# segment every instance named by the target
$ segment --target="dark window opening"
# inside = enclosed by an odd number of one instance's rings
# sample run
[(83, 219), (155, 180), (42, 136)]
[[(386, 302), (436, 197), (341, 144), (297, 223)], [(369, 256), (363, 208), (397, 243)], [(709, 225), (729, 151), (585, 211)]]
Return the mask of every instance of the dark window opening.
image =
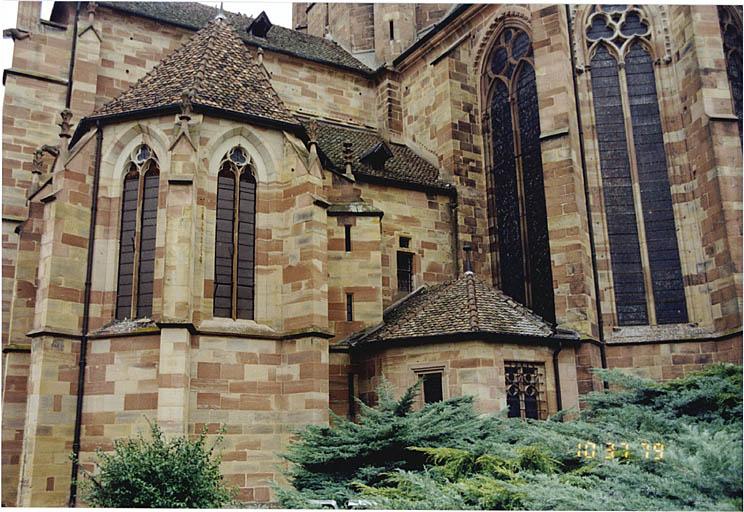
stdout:
[(347, 292), (346, 297), (346, 321), (353, 321), (353, 294)]
[(155, 249), (157, 225), (159, 176), (157, 160), (149, 147), (143, 145), (137, 147), (130, 156), (129, 169), (123, 183), (121, 216), (116, 308), (115, 315), (117, 319), (149, 317), (152, 313)]
[(395, 39), (394, 32), (394, 22), (395, 21), (391, 20), (389, 22), (389, 38), (391, 41)]
[(249, 157), (241, 147), (235, 147), (224, 157), (218, 177), (215, 242), (214, 298), (213, 313), (214, 317), (238, 319), (253, 319), (254, 307), (255, 218), (256, 186)]
[(413, 283), (413, 254), (408, 252), (398, 251), (397, 254), (397, 271), (398, 291), (403, 292), (411, 292)]
[[(622, 91), (622, 75), (613, 50), (604, 44), (598, 47), (592, 61), (592, 87), (606, 219), (618, 325), (647, 325), (652, 321), (649, 314), (651, 296), (657, 324), (683, 323), (687, 321), (686, 302), (679, 255), (659, 104), (651, 56), (641, 43), (632, 43), (625, 57), (625, 83), (627, 94)], [(648, 270), (643, 267), (642, 253), (648, 257)], [(633, 133), (633, 146), (628, 146), (629, 133)], [(624, 105), (630, 111), (630, 120), (624, 114)], [(637, 205), (642, 213), (642, 219), (636, 216)], [(640, 243), (641, 233), (645, 234), (645, 244)], [(641, 193), (633, 192), (636, 185)]]
[(517, 418), (539, 420), (547, 419), (547, 403), (544, 396), (545, 378), (545, 366), (539, 363), (526, 363), (515, 361), (505, 361), (504, 366), (506, 381), (506, 404), (510, 418)]
[(435, 373), (426, 373), (421, 375), (423, 382), (423, 395), (425, 404), (429, 404), (443, 401), (443, 375), (440, 371)]
[(491, 88), (488, 100), (491, 159), (488, 203), (492, 241), (491, 250), (494, 262), (494, 282), (503, 292), (532, 309), (548, 321), (555, 321), (554, 298), (540, 142), (540, 129), (537, 90), (533, 62), (533, 52), (529, 36), (519, 29), (507, 28), (500, 36), (491, 53), (487, 87)]
[(344, 226), (345, 232), (345, 251), (347, 252), (351, 252), (351, 225), (346, 225)]
[(543, 395), (544, 381), (544, 365), (537, 363), (513, 362), (505, 362), (505, 373), (506, 397), (508, 412), (508, 417), (527, 419), (545, 419), (547, 415), (547, 405)]
[(734, 6), (718, 6), (719, 21), (723, 44), (723, 49), (726, 62), (727, 74), (731, 91), (734, 113), (738, 119), (740, 141), (742, 137), (742, 78), (743, 74), (742, 65), (742, 32), (740, 11), (738, 15)]
[(409, 248), (411, 239), (409, 237), (405, 237), (401, 236), (399, 240), (399, 246), (402, 248)]

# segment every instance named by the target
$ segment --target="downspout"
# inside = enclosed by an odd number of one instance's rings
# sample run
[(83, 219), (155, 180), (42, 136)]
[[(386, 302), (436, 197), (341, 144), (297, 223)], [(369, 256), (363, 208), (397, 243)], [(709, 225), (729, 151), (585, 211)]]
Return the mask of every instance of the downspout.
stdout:
[(95, 229), (97, 218), (102, 142), (103, 137), (101, 125), (97, 122), (94, 171), (92, 191), (91, 213), (88, 242), (82, 323), (77, 389), (77, 397), (74, 430), (72, 467), (69, 502), (69, 507), (75, 507), (77, 498), (77, 479), (78, 475), (83, 404), (85, 376), (87, 361), (88, 335), (90, 315), (90, 304), (91, 300)]
[(349, 420), (353, 421), (356, 414), (355, 405), (355, 394), (354, 377), (354, 373), (349, 372), (347, 377), (348, 397), (348, 416)]
[(78, 28), (78, 23), (81, 5), (81, 1), (76, 3), (76, 8), (74, 20), (73, 34), (70, 61), (68, 68), (68, 82), (65, 103), (65, 108), (70, 108), (73, 83), (73, 79), (74, 65), (76, 57), (76, 48)]
[(558, 355), (562, 348), (562, 346), (559, 340), (557, 348), (553, 352), (552, 356), (554, 373), (554, 378), (556, 393), (556, 400), (557, 410), (559, 413), (562, 409), (562, 403), (561, 384), (559, 372)]
[(453, 273), (455, 279), (459, 278), (459, 241), (458, 218), (458, 203), (457, 190), (453, 189), (453, 194), (450, 198), (449, 206), (451, 219), (452, 243)]
[[(594, 233), (593, 228), (585, 151), (584, 135), (580, 107), (577, 82), (575, 70), (572, 69), (572, 76), (574, 97), (578, 129), (581, 165), (585, 200), (587, 211), (588, 232), (590, 244), (591, 259), (595, 298), (601, 365), (603, 369), (607, 369), (607, 363), (600, 292), (599, 275), (598, 275)], [(573, 26), (571, 16), (570, 7), (567, 3), (565, 7), (569, 32), (569, 45), (572, 68), (575, 68), (575, 51), (572, 43), (573, 33)], [(604, 381), (604, 388), (609, 389), (608, 383)]]

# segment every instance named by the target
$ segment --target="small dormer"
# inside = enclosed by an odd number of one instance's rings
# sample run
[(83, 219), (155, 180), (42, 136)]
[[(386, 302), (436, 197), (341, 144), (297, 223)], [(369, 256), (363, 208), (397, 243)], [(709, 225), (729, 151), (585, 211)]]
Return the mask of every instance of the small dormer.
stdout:
[(362, 163), (376, 170), (383, 170), (387, 160), (393, 156), (392, 151), (384, 141), (381, 141), (376, 144), (364, 152), (359, 159)]
[(267, 33), (271, 29), (272, 25), (268, 17), (263, 10), (249, 25), (247, 28), (248, 33), (256, 37), (265, 38)]

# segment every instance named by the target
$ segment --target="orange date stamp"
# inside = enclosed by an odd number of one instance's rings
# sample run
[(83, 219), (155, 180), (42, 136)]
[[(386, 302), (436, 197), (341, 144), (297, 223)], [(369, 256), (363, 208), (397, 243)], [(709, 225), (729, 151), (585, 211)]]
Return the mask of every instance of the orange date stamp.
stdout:
[(645, 460), (660, 461), (664, 459), (664, 453), (665, 447), (664, 443), (639, 442), (637, 446), (632, 446), (631, 443), (625, 442), (616, 443), (612, 442), (607, 442), (603, 445), (588, 441), (578, 443), (576, 453), (577, 458), (589, 460), (615, 460), (613, 459), (627, 460), (636, 455)]

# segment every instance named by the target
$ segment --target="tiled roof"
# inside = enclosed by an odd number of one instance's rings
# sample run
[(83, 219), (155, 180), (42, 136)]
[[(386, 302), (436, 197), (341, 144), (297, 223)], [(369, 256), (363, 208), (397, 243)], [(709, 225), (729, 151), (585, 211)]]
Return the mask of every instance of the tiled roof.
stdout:
[(465, 272), (459, 279), (442, 284), (421, 288), (385, 312), (383, 322), (378, 326), (351, 336), (345, 341), (352, 346), (424, 337), (473, 333), (483, 333), (547, 338), (555, 334), (553, 327), (540, 317), (499, 290), (492, 288), (470, 272)]
[[(343, 142), (350, 142), (352, 154), (352, 172), (356, 175), (364, 175), (399, 182), (420, 185), (437, 188), (449, 188), (449, 184), (439, 179), (439, 170), (414, 152), (406, 145), (390, 143), (386, 143), (392, 153), (392, 157), (386, 160), (383, 170), (375, 169), (361, 162), (360, 158), (369, 150), (383, 141), (382, 137), (374, 131), (337, 125), (323, 122), (317, 122), (318, 132), (318, 146), (320, 151), (330, 162), (335, 169), (343, 172), (345, 165), (343, 149)], [(309, 127), (309, 122), (304, 125)]]
[(262, 67), (253, 61), (246, 48), (229, 24), (221, 19), (214, 19), (162, 61), (145, 76), (115, 99), (104, 105), (91, 115), (90, 119), (135, 111), (177, 105), (181, 103), (184, 92), (190, 92), (193, 106), (207, 107), (268, 120), (297, 125), (297, 121), (286, 108), (272, 86)]
[[(275, 25), (270, 28), (265, 38), (256, 37), (246, 31), (253, 18), (241, 14), (225, 12), (227, 19), (242, 39), (249, 44), (267, 49), (290, 54), (314, 61), (330, 64), (368, 73), (373, 71), (358, 60), (336, 43), (321, 37), (314, 36)], [(218, 9), (194, 2), (100, 2), (105, 6), (136, 15), (152, 18), (196, 30), (204, 26), (218, 14)]]

